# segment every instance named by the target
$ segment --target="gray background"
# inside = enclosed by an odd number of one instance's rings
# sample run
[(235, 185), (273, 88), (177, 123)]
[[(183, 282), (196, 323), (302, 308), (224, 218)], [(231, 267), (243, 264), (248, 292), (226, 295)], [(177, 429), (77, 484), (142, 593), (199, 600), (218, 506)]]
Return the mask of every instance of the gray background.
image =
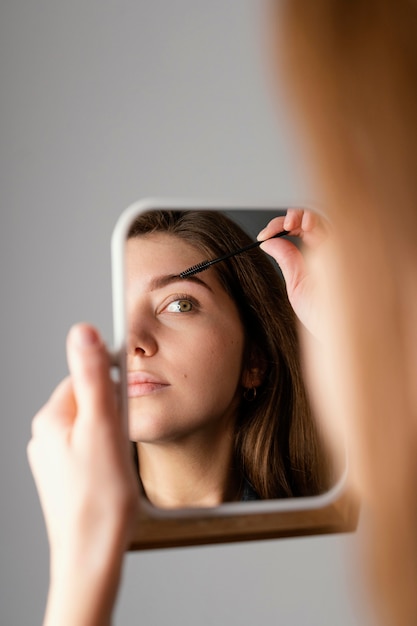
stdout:
[[(261, 16), (263, 0), (153, 0), (146, 2), (127, 0), (2, 0), (0, 7), (0, 74), (1, 95), (0, 140), (2, 366), (1, 375), (1, 536), (0, 623), (7, 625), (41, 624), (48, 579), (48, 552), (42, 516), (25, 456), (31, 418), (66, 371), (64, 340), (70, 324), (84, 320), (95, 322), (109, 342), (112, 337), (109, 241), (118, 214), (131, 202), (145, 196), (179, 196), (234, 197), (300, 201), (306, 192), (285, 107), (271, 85)], [(370, 623), (371, 618), (362, 601), (360, 578), (350, 562), (358, 542), (357, 534), (129, 554), (115, 616), (115, 624), (248, 625), (252, 624), (327, 625), (347, 626)]]

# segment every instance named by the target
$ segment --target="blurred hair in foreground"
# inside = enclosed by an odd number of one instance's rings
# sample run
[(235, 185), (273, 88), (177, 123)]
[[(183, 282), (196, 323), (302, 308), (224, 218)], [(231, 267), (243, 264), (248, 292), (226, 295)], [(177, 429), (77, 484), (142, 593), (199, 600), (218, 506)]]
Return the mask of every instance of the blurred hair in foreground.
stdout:
[(366, 531), (362, 547), (379, 623), (399, 626), (417, 623), (417, 330), (417, 176), (415, 170), (417, 163), (417, 3), (407, 0), (354, 0), (348, 3), (337, 0), (295, 0), (272, 4), (276, 12), (277, 56), (284, 73), (297, 124), (305, 141), (304, 148), (334, 232), (331, 240), (309, 262), (322, 286), (328, 332), (325, 348), (319, 358), (320, 370), (311, 374), (312, 353), (305, 345), (311, 376), (322, 391), (315, 394), (323, 419), (337, 419), (347, 433), (355, 480), (363, 498)]

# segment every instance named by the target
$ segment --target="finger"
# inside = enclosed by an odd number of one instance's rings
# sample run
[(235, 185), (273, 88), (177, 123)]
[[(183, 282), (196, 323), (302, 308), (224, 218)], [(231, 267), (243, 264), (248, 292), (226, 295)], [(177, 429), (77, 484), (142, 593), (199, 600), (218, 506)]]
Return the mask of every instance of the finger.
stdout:
[(289, 232), (297, 230), (297, 231), (301, 228), (303, 217), (305, 212), (303, 209), (293, 208), (288, 208), (287, 212), (285, 217), (283, 226), (285, 230), (289, 231)]
[(262, 243), (259, 247), (274, 258), (278, 264), (283, 274), (289, 297), (294, 290), (305, 276), (305, 265), (303, 256), (296, 246), (289, 241), (284, 239), (271, 239)]
[(318, 218), (317, 214), (316, 214), (311, 211), (304, 211), (303, 213), (301, 226), (304, 231), (307, 232), (311, 231), (318, 226)]
[(51, 395), (48, 401), (35, 416), (32, 421), (32, 438), (38, 437), (47, 430), (53, 429), (57, 430), (66, 428), (72, 424), (75, 418), (76, 412), (76, 406), (71, 379), (67, 377), (58, 385)]
[(278, 217), (272, 219), (264, 229), (258, 234), (257, 239), (260, 240), (266, 240), (282, 230), (287, 230), (291, 235), (298, 236), (302, 236), (302, 223), (306, 212), (302, 209), (288, 209), (286, 215)]
[(115, 415), (115, 397), (113, 385), (110, 375), (110, 364), (107, 351), (97, 331), (91, 326), (84, 324), (80, 324), (73, 327), (69, 334), (67, 342), (67, 352), (68, 362), (78, 409), (78, 417), (92, 419)]
[(321, 243), (327, 235), (325, 220), (317, 213), (308, 209), (288, 209), (284, 224), (284, 228), (289, 231), (291, 236), (296, 236), (300, 238), (307, 247), (314, 247)]
[(265, 228), (261, 230), (257, 236), (257, 240), (263, 240), (267, 239), (277, 233), (282, 231), (284, 228), (284, 222), (285, 216), (281, 216), (272, 219)]

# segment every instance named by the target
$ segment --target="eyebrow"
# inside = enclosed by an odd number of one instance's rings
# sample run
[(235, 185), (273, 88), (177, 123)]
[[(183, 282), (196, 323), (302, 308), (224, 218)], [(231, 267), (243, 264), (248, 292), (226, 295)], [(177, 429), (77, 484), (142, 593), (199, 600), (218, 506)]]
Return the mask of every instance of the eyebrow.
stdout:
[(177, 274), (172, 274), (168, 275), (164, 275), (155, 277), (151, 279), (149, 283), (150, 292), (164, 287), (172, 283), (177, 282), (192, 282), (200, 285), (213, 292), (212, 288), (203, 280), (197, 276), (193, 275), (182, 278)]

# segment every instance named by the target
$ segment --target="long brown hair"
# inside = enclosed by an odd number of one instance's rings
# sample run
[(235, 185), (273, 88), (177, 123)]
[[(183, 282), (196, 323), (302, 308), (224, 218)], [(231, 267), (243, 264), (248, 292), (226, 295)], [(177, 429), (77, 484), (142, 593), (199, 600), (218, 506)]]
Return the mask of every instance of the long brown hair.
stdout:
[[(301, 370), (295, 317), (287, 297), (283, 280), (265, 254), (257, 248), (213, 266), (223, 287), (235, 302), (245, 330), (245, 363), (257, 363), (262, 372), (262, 382), (253, 401), (246, 401), (243, 392), (236, 423), (235, 444), (235, 470), (250, 483), (261, 499), (317, 495), (329, 487), (329, 465), (307, 398)], [(202, 260), (214, 258), (248, 244), (252, 239), (233, 221), (218, 211), (188, 211), (158, 210), (140, 214), (131, 226), (129, 238), (160, 231), (179, 237), (201, 251)]]

